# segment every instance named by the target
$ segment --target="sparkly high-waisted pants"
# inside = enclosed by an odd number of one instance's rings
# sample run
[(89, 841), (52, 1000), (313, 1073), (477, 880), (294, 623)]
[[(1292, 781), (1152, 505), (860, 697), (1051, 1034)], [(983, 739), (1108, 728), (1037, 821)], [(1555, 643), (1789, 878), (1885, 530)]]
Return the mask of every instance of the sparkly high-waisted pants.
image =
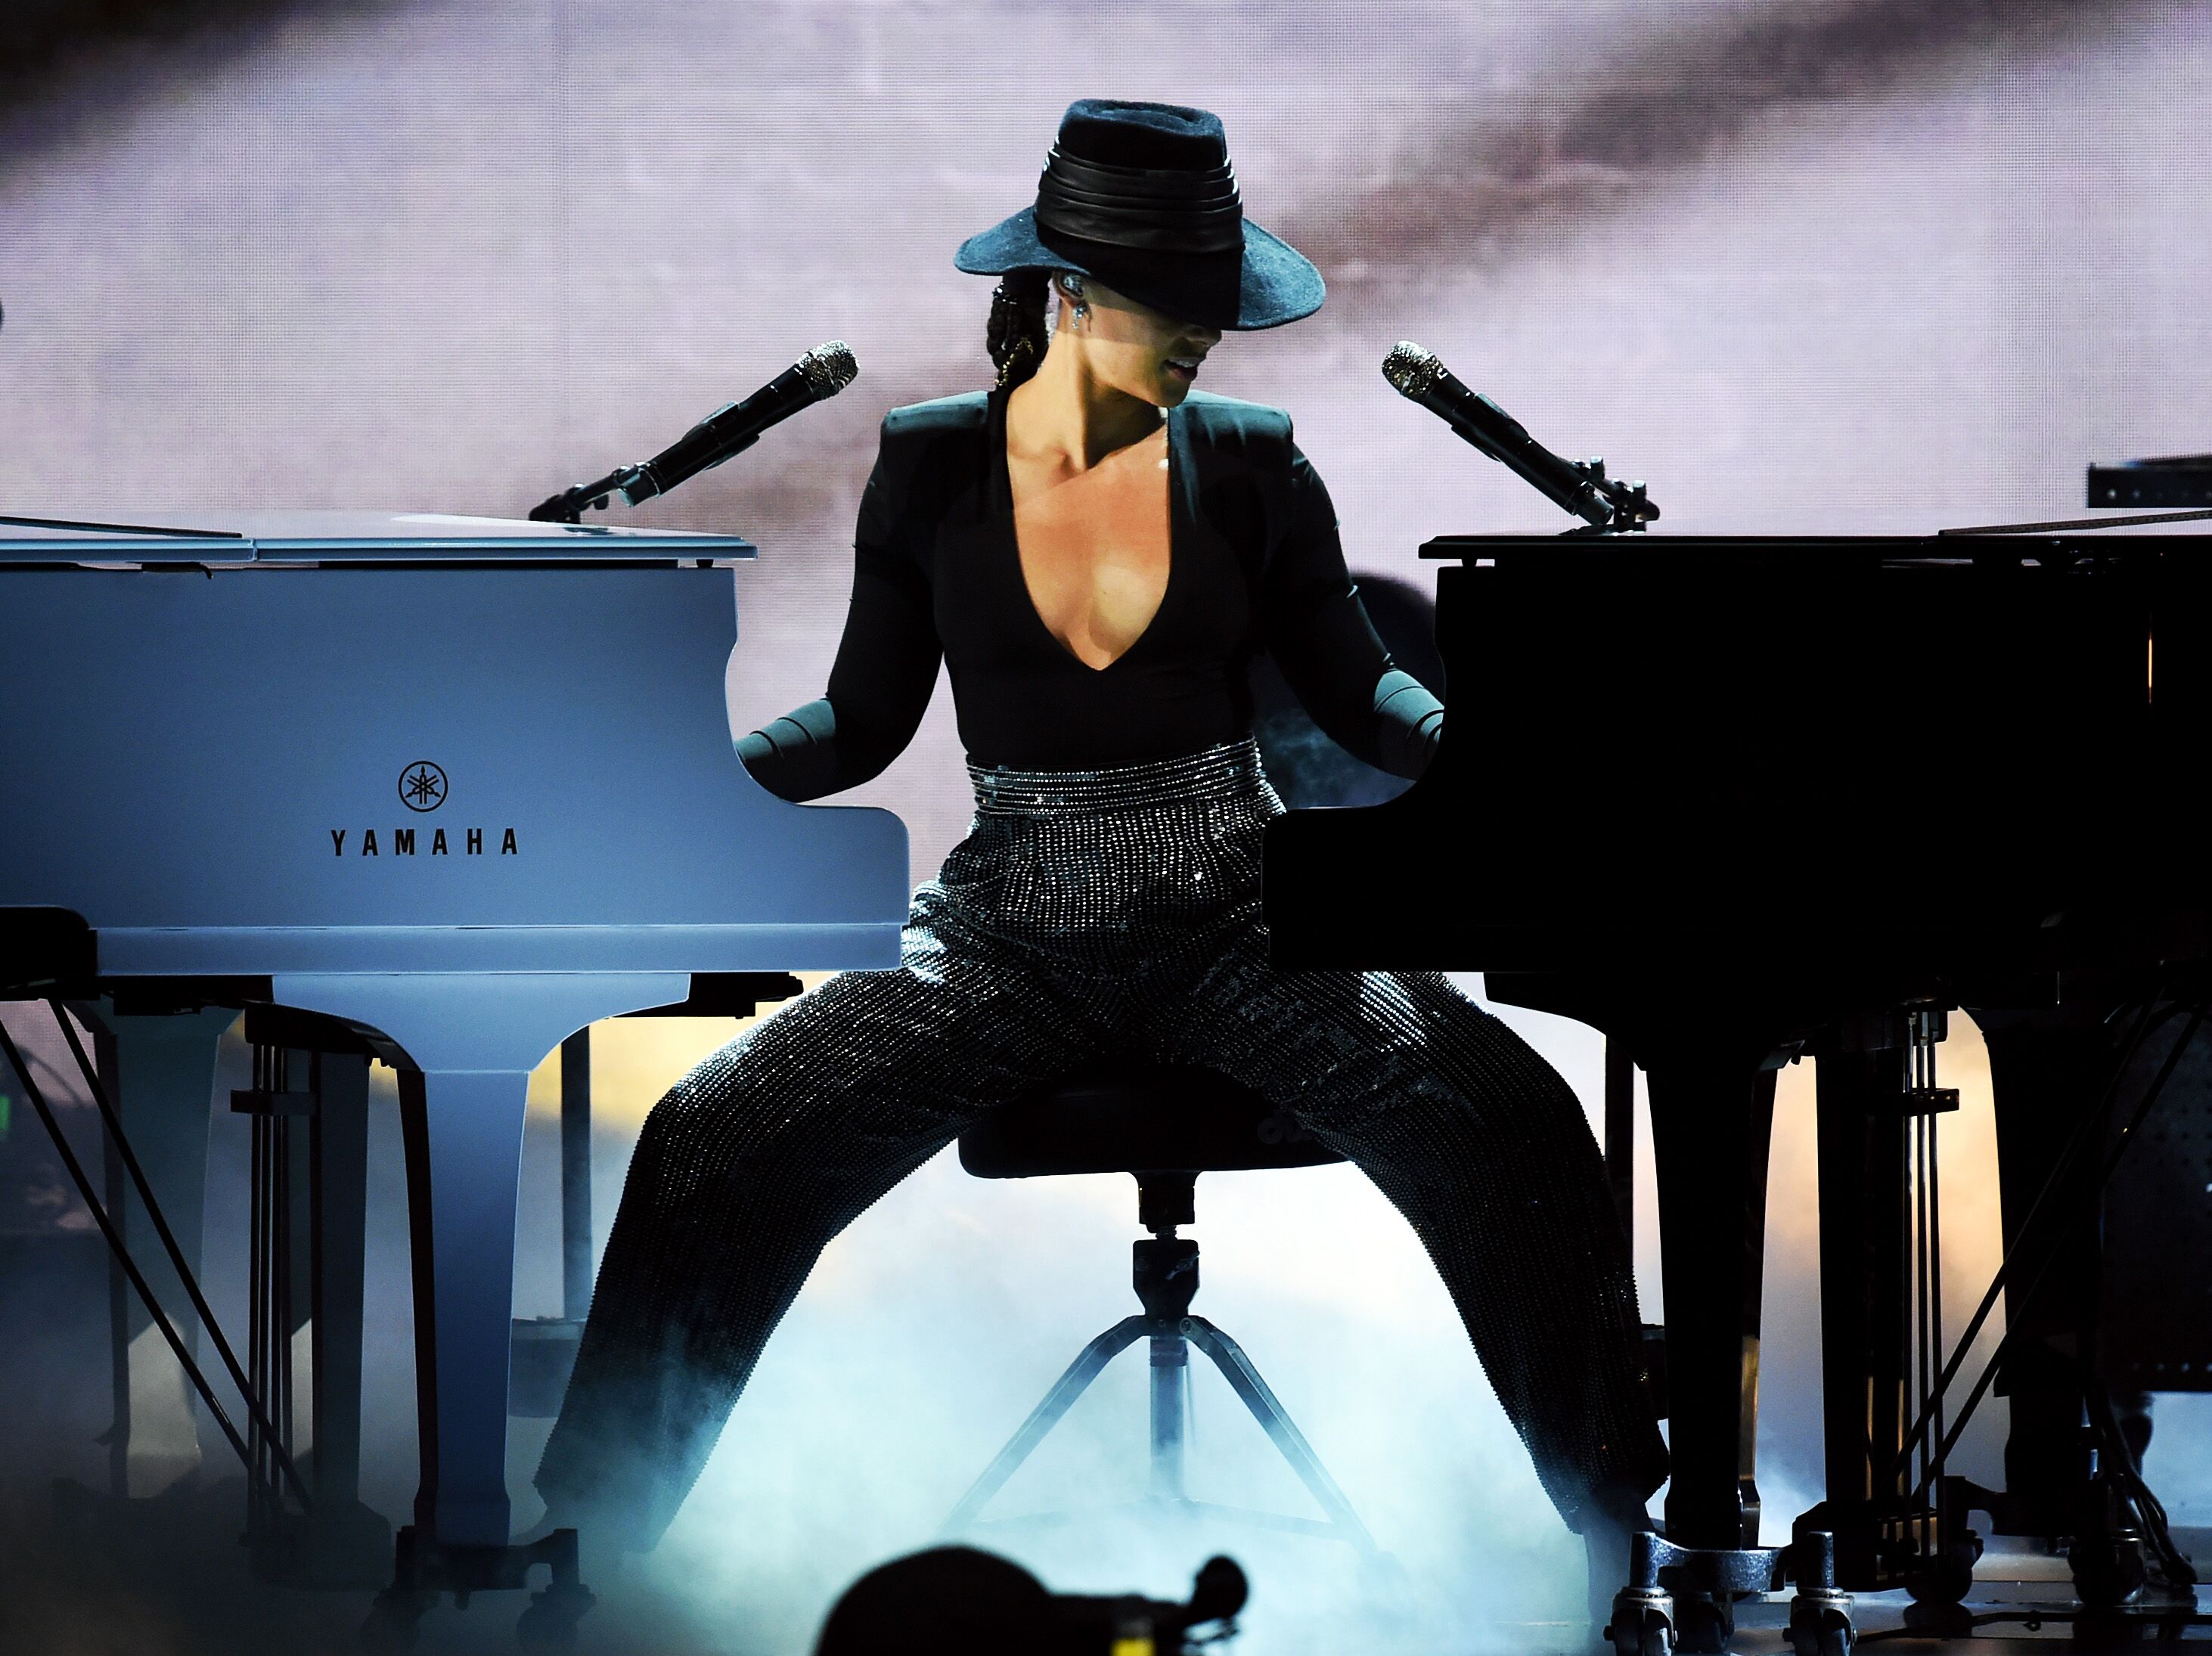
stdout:
[(1546, 1489), (1569, 1520), (1601, 1484), (1648, 1493), (1663, 1477), (1664, 1455), (1637, 1360), (1635, 1291), (1595, 1145), (1571, 1089), (1516, 1036), (1433, 973), (1283, 972), (1268, 964), (1259, 901), (1261, 830), (1282, 810), (1248, 741), (1173, 761), (1093, 773), (975, 771), (979, 809), (971, 832), (915, 895), (897, 970), (842, 974), (769, 1015), (686, 1076), (647, 1116), (608, 1243), (574, 1376), (536, 1478), (550, 1507), (616, 1523), (629, 1545), (650, 1544), (687, 1492), (763, 1346), (823, 1249), (843, 1228), (977, 1119), (1039, 1083), (1106, 1058), (1206, 1065), (1260, 1091), (1368, 1174), (1412, 1224), (1442, 1275), (1506, 1411), (1528, 1443)]

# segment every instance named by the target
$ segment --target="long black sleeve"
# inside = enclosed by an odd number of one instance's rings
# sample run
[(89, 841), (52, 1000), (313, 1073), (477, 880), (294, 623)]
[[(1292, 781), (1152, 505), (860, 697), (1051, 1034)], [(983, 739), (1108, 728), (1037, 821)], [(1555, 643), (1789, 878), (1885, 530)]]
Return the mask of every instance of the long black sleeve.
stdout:
[(898, 543), (898, 502), (880, 454), (862, 498), (856, 531), (854, 586), (845, 626), (824, 696), (738, 740), (737, 753), (751, 775), (770, 792), (795, 803), (854, 787), (878, 775), (912, 740), (933, 690), (942, 651), (933, 624), (928, 579)]
[(1259, 595), (1266, 644), (1293, 692), (1322, 731), (1356, 757), (1396, 775), (1419, 777), (1441, 741), (1444, 709), (1418, 681), (1395, 667), (1370, 621), (1345, 564), (1335, 510), (1322, 482), (1304, 455), (1292, 447), (1291, 515), (1287, 532), (1272, 552)]
[(1327, 734), (1359, 759), (1400, 775), (1418, 776), (1439, 741), (1443, 711), (1432, 695), (1390, 662), (1346, 569), (1334, 507), (1319, 477), (1290, 440), (1288, 417), (1277, 410), (1208, 397), (1170, 430), (1187, 467), (1170, 481), (1172, 574), (1152, 624), (1109, 667), (1094, 670), (1079, 660), (1040, 622), (1022, 574), (1003, 452), (1002, 393), (914, 404), (885, 417), (877, 464), (860, 507), (851, 603), (826, 695), (739, 739), (737, 751), (757, 780), (788, 801), (813, 799), (873, 779), (909, 743), (930, 700), (941, 660), (951, 663), (962, 740), (976, 763), (1036, 768), (1097, 768), (1187, 754), (1250, 732), (1250, 700), (1244, 669), (1255, 648), (1271, 652), (1293, 691)]

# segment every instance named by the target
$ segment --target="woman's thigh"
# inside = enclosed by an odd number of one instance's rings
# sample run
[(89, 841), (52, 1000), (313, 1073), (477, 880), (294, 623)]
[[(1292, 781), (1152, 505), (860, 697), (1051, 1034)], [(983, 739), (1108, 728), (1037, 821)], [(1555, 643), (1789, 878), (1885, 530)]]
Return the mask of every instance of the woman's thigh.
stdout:
[(1228, 949), (1195, 979), (1158, 997), (1149, 1011), (1163, 1056), (1218, 1069), (1290, 1109), (1316, 1131), (1354, 1134), (1405, 1108), (1445, 1109), (1478, 1134), (1544, 1125), (1589, 1142), (1589, 1130), (1578, 1101), (1555, 1071), (1507, 1026), (1466, 998), (1439, 974), (1430, 973), (1286, 972), (1272, 967), (1257, 935)]
[(640, 1145), (672, 1200), (775, 1168), (810, 1180), (877, 1182), (885, 1172), (917, 1165), (988, 1110), (1081, 1063), (1097, 1050), (1098, 1034), (1081, 1001), (1022, 963), (948, 945), (934, 933), (909, 931), (898, 969), (842, 974), (773, 1012), (697, 1065), (650, 1113)]

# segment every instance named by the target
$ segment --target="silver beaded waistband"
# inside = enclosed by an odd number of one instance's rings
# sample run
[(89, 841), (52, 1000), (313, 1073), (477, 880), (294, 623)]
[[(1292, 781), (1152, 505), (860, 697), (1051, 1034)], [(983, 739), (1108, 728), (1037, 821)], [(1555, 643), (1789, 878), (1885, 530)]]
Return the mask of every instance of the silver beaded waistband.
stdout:
[(1256, 745), (1249, 737), (1188, 755), (1140, 764), (1091, 770), (1026, 770), (968, 765), (980, 815), (1030, 816), (1105, 811), (1203, 799), (1224, 799), (1257, 795), (1266, 786)]

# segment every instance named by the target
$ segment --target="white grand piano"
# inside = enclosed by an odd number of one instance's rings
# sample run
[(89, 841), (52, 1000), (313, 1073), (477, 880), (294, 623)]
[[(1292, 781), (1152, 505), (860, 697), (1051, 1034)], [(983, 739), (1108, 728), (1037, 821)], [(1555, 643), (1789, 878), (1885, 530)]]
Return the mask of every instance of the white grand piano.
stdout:
[[(503, 1548), (510, 1535), (505, 1464), (518, 1171), (528, 1074), (554, 1046), (597, 1019), (687, 1000), (695, 974), (892, 967), (909, 891), (905, 828), (882, 810), (792, 806), (755, 785), (731, 751), (721, 685), (738, 628), (731, 564), (755, 552), (734, 537), (424, 515), (187, 512), (122, 527), (0, 519), (0, 922), (21, 941), (79, 916), (94, 955), (70, 991), (107, 1007), (125, 1119), (169, 1146), (149, 1162), (189, 1169), (204, 1144), (215, 1045), (241, 1003), (338, 1019), (398, 1071), (410, 1165), (422, 1419), (418, 1538), (444, 1549)], [(198, 1249), (198, 1191), (177, 1191), (179, 1240)], [(201, 1015), (131, 1016), (131, 1007), (210, 1005)]]

